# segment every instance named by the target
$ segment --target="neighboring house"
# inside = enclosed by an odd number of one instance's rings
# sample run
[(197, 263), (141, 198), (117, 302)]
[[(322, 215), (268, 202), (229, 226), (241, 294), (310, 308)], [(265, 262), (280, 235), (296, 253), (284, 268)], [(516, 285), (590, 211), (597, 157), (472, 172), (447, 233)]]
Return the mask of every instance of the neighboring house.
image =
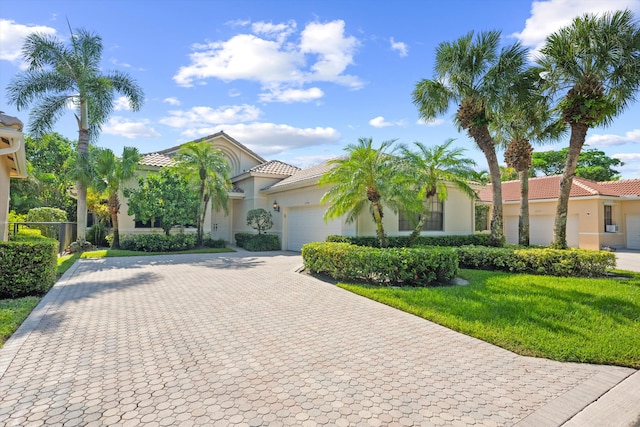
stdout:
[[(640, 179), (600, 182), (574, 177), (570, 194), (567, 223), (567, 246), (589, 249), (598, 249), (605, 247), (640, 249)], [(530, 244), (549, 245), (553, 238), (553, 232), (561, 175), (529, 178)], [(519, 181), (508, 181), (502, 183), (504, 211), (504, 227), (507, 243), (518, 243), (518, 220), (520, 205), (520, 192)], [(481, 201), (491, 203), (491, 185), (479, 193)]]
[[(368, 211), (364, 212), (354, 223), (347, 224), (343, 218), (325, 222), (323, 216), (327, 206), (321, 205), (320, 200), (328, 188), (317, 186), (318, 178), (330, 168), (326, 162), (309, 168), (303, 169), (275, 160), (269, 162), (222, 131), (196, 141), (207, 141), (222, 151), (230, 165), (233, 188), (229, 193), (228, 216), (221, 212), (210, 212), (205, 221), (205, 233), (211, 233), (212, 237), (232, 242), (237, 232), (256, 232), (246, 224), (247, 211), (261, 207), (272, 212), (274, 227), (268, 232), (278, 234), (284, 250), (299, 251), (303, 244), (312, 241), (324, 241), (327, 235), (375, 235), (375, 226)], [(427, 222), (425, 234), (437, 235), (474, 234), (474, 202), (456, 188), (451, 186), (448, 199), (443, 203), (434, 202), (431, 220)], [(140, 170), (143, 175), (172, 164), (172, 157), (180, 150), (178, 146), (172, 148), (145, 155), (140, 163)], [(389, 235), (411, 234), (410, 221), (402, 215), (397, 215), (390, 211), (385, 213), (384, 220), (385, 229)], [(122, 235), (149, 232), (149, 225), (145, 227), (127, 214), (127, 199), (123, 196), (120, 217), (120, 231)]]
[(25, 151), (24, 144), (23, 125), (21, 121), (14, 117), (5, 115), (0, 111), (0, 241), (5, 241), (8, 237), (8, 214), (10, 190), (10, 178), (25, 178), (27, 174)]

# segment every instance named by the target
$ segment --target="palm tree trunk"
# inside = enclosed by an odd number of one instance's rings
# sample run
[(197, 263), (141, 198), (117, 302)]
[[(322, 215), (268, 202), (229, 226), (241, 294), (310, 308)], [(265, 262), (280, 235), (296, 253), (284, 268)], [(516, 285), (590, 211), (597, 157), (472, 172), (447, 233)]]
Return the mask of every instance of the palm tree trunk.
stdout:
[(470, 133), (478, 146), (486, 157), (492, 184), (492, 213), (490, 227), (490, 235), (488, 244), (491, 246), (500, 247), (504, 246), (503, 212), (501, 178), (501, 174), (493, 140), (486, 126), (475, 129), (475, 132)]
[(528, 181), (529, 168), (518, 171), (520, 182), (520, 188), (521, 198), (519, 218), (519, 244), (523, 246), (530, 246), (530, 230), (529, 211), (528, 194), (529, 190)]
[(110, 212), (113, 229), (113, 239), (111, 249), (120, 249), (119, 238), (119, 222), (118, 218), (119, 206), (119, 202), (116, 194), (110, 194), (109, 197), (108, 204)]
[[(84, 171), (81, 169), (76, 183), (77, 197), (77, 240), (86, 240), (87, 210), (87, 205), (86, 201), (87, 193), (87, 188), (84, 179)], [(79, 132), (78, 146), (77, 150), (78, 154), (78, 167), (82, 168), (86, 168), (88, 153), (88, 139), (89, 141), (88, 129), (80, 129)]]
[(408, 243), (407, 243), (409, 247), (413, 246), (415, 242), (418, 238), (426, 221), (428, 212), (425, 210), (418, 221), (414, 229), (410, 235), (408, 239)]
[(567, 249), (566, 232), (568, 205), (572, 183), (575, 172), (577, 166), (578, 158), (585, 140), (588, 129), (587, 125), (580, 123), (571, 123), (571, 133), (567, 158), (564, 171), (560, 183), (560, 189), (554, 227), (554, 240), (551, 246), (558, 249)]
[(387, 237), (384, 231), (384, 225), (383, 227), (382, 217), (383, 217), (379, 203), (375, 202), (372, 202), (373, 214), (377, 229), (377, 233), (379, 240), (381, 248), (386, 248), (388, 245)]

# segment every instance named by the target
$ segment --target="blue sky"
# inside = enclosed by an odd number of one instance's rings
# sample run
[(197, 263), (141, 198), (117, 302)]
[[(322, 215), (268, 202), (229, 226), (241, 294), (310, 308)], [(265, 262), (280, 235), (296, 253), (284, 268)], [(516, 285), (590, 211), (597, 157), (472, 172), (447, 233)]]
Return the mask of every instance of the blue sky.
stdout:
[[(453, 110), (431, 123), (421, 122), (410, 95), (417, 81), (432, 77), (436, 45), (443, 41), (452, 41), (472, 30), (502, 30), (504, 45), (519, 40), (534, 51), (549, 33), (570, 22), (573, 17), (582, 13), (629, 8), (640, 18), (640, 0), (555, 0), (539, 1), (487, 0), (301, 1), (295, 0), (249, 1), (161, 0), (117, 1), (3, 0), (0, 6), (0, 110), (28, 122), (28, 111), (19, 112), (6, 102), (6, 86), (22, 66), (19, 54), (25, 35), (37, 30), (69, 40), (69, 27), (81, 27), (99, 34), (104, 41), (103, 69), (126, 71), (144, 89), (146, 100), (140, 112), (131, 112), (119, 101), (97, 144), (120, 153), (123, 146), (134, 146), (144, 153), (161, 150), (223, 130), (267, 159), (278, 159), (304, 168), (343, 153), (342, 148), (362, 137), (371, 137), (377, 142), (393, 139), (406, 143), (438, 144), (455, 137), (455, 145), (469, 149), (466, 154), (478, 162), (478, 169), (487, 169), (484, 157), (469, 138), (452, 124)], [(636, 103), (609, 127), (589, 130), (587, 143), (625, 161), (622, 178), (640, 178), (640, 102)], [(77, 139), (77, 127), (72, 114), (65, 115), (54, 128), (69, 139)], [(560, 149), (569, 143), (565, 140), (536, 150)]]

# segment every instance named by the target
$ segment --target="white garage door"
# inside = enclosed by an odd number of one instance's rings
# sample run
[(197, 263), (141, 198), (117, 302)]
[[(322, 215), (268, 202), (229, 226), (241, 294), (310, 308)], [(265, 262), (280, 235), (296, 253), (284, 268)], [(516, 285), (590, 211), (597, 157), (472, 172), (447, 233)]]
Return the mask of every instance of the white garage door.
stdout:
[(627, 215), (626, 220), (626, 226), (627, 234), (626, 232), (627, 248), (630, 249), (640, 249), (640, 215)]
[(518, 244), (519, 238), (519, 229), (518, 231), (519, 223), (519, 217), (512, 216), (504, 217), (504, 230), (506, 242), (510, 244)]
[[(555, 216), (530, 216), (530, 243), (536, 245), (549, 246), (553, 239), (553, 233), (555, 220)], [(566, 231), (567, 245), (570, 247), (578, 247), (579, 243), (579, 224), (577, 215), (572, 215), (567, 218), (567, 227)]]
[(300, 251), (302, 246), (306, 243), (316, 241), (324, 241), (328, 235), (341, 234), (341, 220), (335, 220), (324, 223), (323, 216), (326, 209), (324, 206), (309, 206), (292, 208), (288, 209), (286, 221), (287, 221), (287, 250), (296, 251)]

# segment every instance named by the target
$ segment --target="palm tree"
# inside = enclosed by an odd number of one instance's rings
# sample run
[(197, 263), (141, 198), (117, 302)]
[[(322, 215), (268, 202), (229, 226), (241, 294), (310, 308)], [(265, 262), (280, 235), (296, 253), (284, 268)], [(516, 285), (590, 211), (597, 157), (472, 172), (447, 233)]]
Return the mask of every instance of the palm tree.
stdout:
[(222, 209), (228, 214), (228, 191), (231, 187), (230, 172), (230, 167), (222, 152), (206, 141), (188, 143), (181, 147), (177, 155), (178, 163), (176, 167), (186, 172), (192, 182), (197, 185), (200, 203), (197, 214), (196, 222), (197, 226), (196, 245), (201, 246), (203, 241), (204, 233), (204, 224), (209, 202), (216, 211)]
[(122, 157), (118, 159), (111, 150), (103, 148), (95, 150), (95, 158), (93, 164), (95, 172), (95, 186), (97, 190), (101, 192), (106, 191), (108, 200), (107, 205), (110, 213), (113, 230), (113, 241), (111, 247), (113, 249), (119, 249), (119, 225), (118, 216), (120, 205), (118, 194), (122, 184), (133, 177), (138, 163), (141, 157), (137, 149), (132, 147), (124, 147)]
[(495, 140), (500, 144), (506, 147), (504, 158), (507, 165), (502, 176), (503, 181), (515, 179), (520, 180), (520, 205), (518, 233), (518, 241), (520, 245), (529, 246), (530, 238), (529, 210), (528, 197), (528, 180), (532, 163), (532, 157), (533, 147), (530, 141), (539, 142), (550, 139), (556, 139), (563, 130), (562, 126), (555, 120), (550, 110), (547, 98), (542, 95), (540, 88), (540, 78), (533, 68), (521, 74), (521, 79), (514, 84), (514, 90), (504, 94), (502, 101), (501, 113), (491, 127), (495, 132)]
[(640, 85), (640, 29), (631, 10), (603, 13), (599, 16), (588, 14), (575, 18), (571, 24), (548, 36), (537, 62), (550, 95), (556, 97), (558, 110), (564, 124), (570, 128), (569, 150), (560, 184), (560, 190), (555, 221), (553, 247), (566, 248), (566, 227), (569, 196), (578, 159), (589, 129), (598, 126), (607, 126), (633, 102)]
[[(113, 109), (114, 93), (118, 92), (128, 98), (131, 110), (137, 111), (141, 106), (144, 96), (142, 90), (127, 74), (117, 71), (103, 73), (99, 66), (103, 47), (101, 37), (79, 28), (72, 36), (69, 47), (56, 38), (49, 35), (37, 33), (30, 34), (26, 39), (22, 51), (22, 56), (28, 67), (26, 71), (18, 73), (7, 87), (9, 102), (16, 105), (19, 110), (34, 105), (30, 113), (29, 130), (34, 137), (38, 137), (51, 130), (66, 109), (71, 108), (76, 111), (75, 115), (79, 131), (77, 153), (79, 166), (88, 163), (88, 143), (97, 139), (102, 126)], [(77, 198), (77, 237), (83, 240), (86, 236), (86, 191), (87, 177), (80, 173), (76, 184)]]
[(412, 151), (405, 145), (400, 146), (402, 169), (417, 187), (416, 194), (421, 203), (426, 199), (427, 203), (423, 205), (423, 209), (416, 225), (409, 239), (409, 247), (417, 239), (425, 223), (430, 216), (430, 199), (435, 197), (442, 202), (448, 198), (447, 184), (452, 184), (473, 199), (478, 198), (475, 192), (468, 183), (472, 175), (471, 170), (477, 164), (471, 159), (463, 157), (464, 149), (458, 148), (449, 149), (454, 139), (448, 139), (444, 144), (427, 147), (418, 141), (413, 144), (418, 148), (417, 153)]
[(354, 222), (365, 207), (369, 208), (376, 226), (376, 231), (381, 247), (387, 247), (388, 243), (383, 224), (383, 213), (385, 205), (389, 206), (395, 213), (405, 206), (415, 202), (415, 195), (410, 193), (405, 186), (406, 182), (397, 171), (395, 167), (396, 160), (389, 151), (395, 141), (384, 141), (377, 149), (373, 145), (373, 139), (360, 137), (357, 144), (350, 144), (344, 149), (349, 155), (327, 162), (333, 167), (320, 178), (319, 185), (330, 185), (331, 187), (322, 197), (321, 202), (330, 204), (324, 216), (325, 221), (347, 214), (346, 222)]
[(475, 39), (473, 31), (453, 42), (441, 42), (436, 49), (435, 79), (424, 79), (417, 83), (412, 95), (421, 117), (426, 120), (432, 119), (447, 112), (452, 103), (458, 103), (455, 121), (459, 127), (467, 132), (486, 157), (491, 178), (493, 195), (490, 244), (494, 246), (502, 246), (504, 242), (502, 198), (502, 188), (500, 182), (500, 171), (494, 141), (489, 131), (489, 124), (494, 121), (499, 113), (499, 102), (502, 95), (510, 89), (510, 84), (521, 72), (526, 63), (526, 50), (518, 42), (497, 52), (501, 33), (497, 31), (480, 32)]

